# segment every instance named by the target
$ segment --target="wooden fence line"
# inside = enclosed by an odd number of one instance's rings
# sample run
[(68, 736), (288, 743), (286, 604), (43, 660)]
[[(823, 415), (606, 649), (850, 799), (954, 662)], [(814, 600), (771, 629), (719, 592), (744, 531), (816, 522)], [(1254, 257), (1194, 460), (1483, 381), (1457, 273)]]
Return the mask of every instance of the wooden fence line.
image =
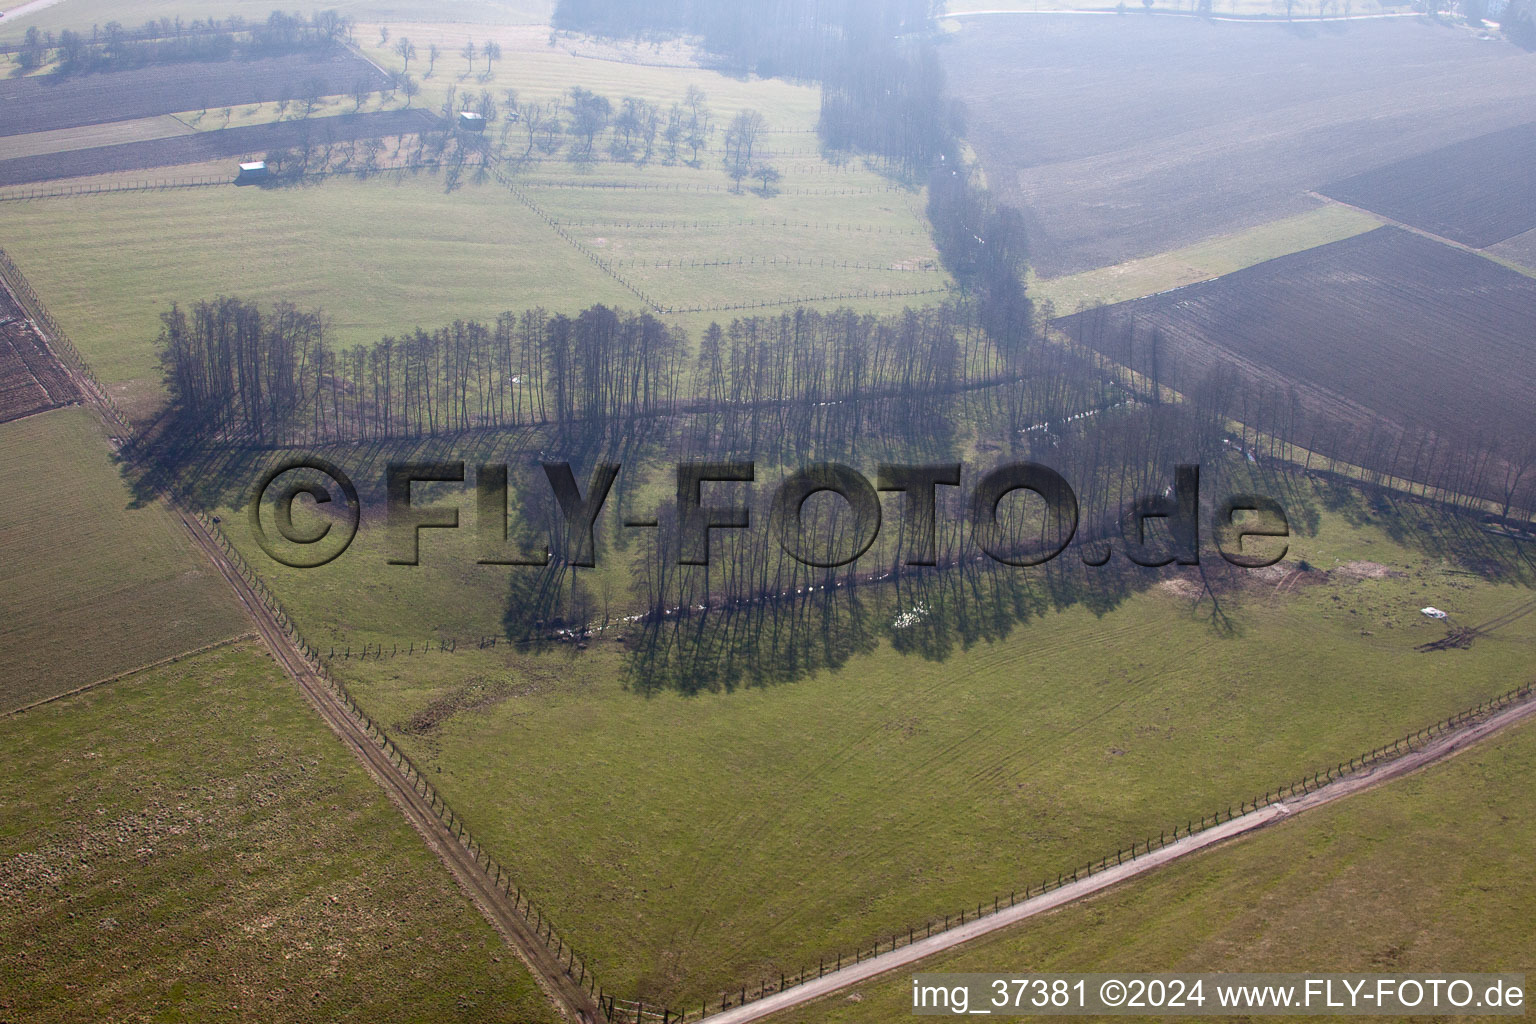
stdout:
[[(850, 954), (840, 953), (793, 973), (781, 973), (777, 979), (767, 978), (721, 993), (719, 1001), (707, 1000), (695, 1010), (675, 1011), (659, 1006), (641, 1013), (636, 1008), (629, 1020), (662, 1020), (667, 1024), (700, 1019), (732, 1007), (752, 1002), (870, 958), (989, 915), (1162, 848), (1178, 840), (1297, 795), (1309, 793), (1328, 784), (1413, 751), (1456, 728), (1533, 697), (1536, 683), (1526, 683), (1365, 753), (1311, 773), (1257, 797), (1186, 822), (1077, 867), (1017, 890), (982, 901), (939, 919), (935, 918), (876, 939), (868, 949), (860, 946)], [(621, 1003), (629, 1013), (637, 1004)]]

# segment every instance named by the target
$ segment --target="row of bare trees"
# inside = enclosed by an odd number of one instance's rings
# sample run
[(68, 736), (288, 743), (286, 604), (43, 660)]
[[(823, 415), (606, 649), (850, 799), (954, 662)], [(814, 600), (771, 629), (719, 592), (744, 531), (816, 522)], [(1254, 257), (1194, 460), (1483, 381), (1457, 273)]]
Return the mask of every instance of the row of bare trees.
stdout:
[(662, 415), (686, 409), (735, 410), (778, 405), (825, 407), (880, 394), (946, 393), (1018, 372), (1017, 356), (1007, 357), (991, 344), (970, 303), (954, 302), (888, 316), (798, 308), (775, 316), (742, 318), (704, 330), (695, 354), (684, 333), (645, 313), (622, 312), (598, 304), (572, 317), (539, 309), (503, 313), (490, 323), (462, 319), (430, 331), (421, 328), (339, 350), (328, 341), (324, 315), (281, 303), (267, 308), (233, 297), (172, 307), (163, 317), (159, 343), (166, 382), (179, 416), (198, 432), (260, 443), (435, 435), (485, 427), (586, 422)]

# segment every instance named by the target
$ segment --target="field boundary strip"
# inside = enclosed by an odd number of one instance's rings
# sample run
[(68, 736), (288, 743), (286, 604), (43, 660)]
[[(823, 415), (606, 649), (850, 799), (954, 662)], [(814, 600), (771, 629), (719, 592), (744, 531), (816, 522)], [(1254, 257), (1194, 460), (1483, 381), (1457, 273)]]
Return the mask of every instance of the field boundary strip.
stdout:
[(16, 716), (48, 704), (73, 697), (111, 683), (234, 644), (259, 638), (259, 634), (252, 630), (163, 658), (137, 667), (113, 674), (72, 689), (12, 709), (4, 713), (6, 717)]
[(968, 907), (938, 930), (914, 927), (854, 952), (851, 964), (839, 955), (831, 971), (824, 962), (817, 968), (739, 988), (734, 1004), (726, 993), (718, 1010), (682, 1013), (634, 1004), (633, 1020), (690, 1021), (741, 1024), (802, 1004), (974, 940), (1042, 913), (1081, 899), (1185, 856), (1392, 780), (1440, 760), (1536, 714), (1536, 683), (1527, 683), (1357, 757), (1319, 771), (1239, 805), (1237, 814), (1231, 806), (1201, 819), (1131, 845), (1024, 891), (995, 896), (990, 910), (982, 901), (967, 920)]
[[(1536, 279), (1536, 268), (1529, 267), (1503, 257), (1491, 251), (1491, 246), (1499, 244), (1507, 238), (1489, 244), (1490, 248), (1481, 248), (1438, 234), (1424, 227), (1398, 220), (1387, 214), (1316, 190), (1307, 190), (1305, 194), (1330, 204), (1358, 211), (1380, 220), (1384, 225), (1393, 227), (1488, 260), (1498, 265)], [(1517, 232), (1513, 237), (1525, 232)], [(1206, 282), (1192, 282), (1197, 284)]]
[[(1306, 447), (1293, 441), (1283, 441), (1275, 458), (1303, 468), (1305, 472), (1333, 476), (1352, 483), (1369, 485), (1397, 492), (1416, 499), (1488, 513), (1501, 513), (1504, 506), (1499, 502), (1368, 468)], [(1114, 384), (1134, 390), (1138, 388), (1150, 390), (1151, 382), (1149, 377), (1078, 341), (1060, 328), (1052, 326), (1047, 328), (1046, 338), (1087, 360)], [(1258, 429), (1233, 418), (1225, 425), (1247, 445), (1258, 445), (1265, 435)], [(1159, 389), (1162, 400), (1169, 402), (1187, 402), (1187, 397), (1166, 382), (1160, 382)], [(1208, 282), (1202, 281), (1170, 288), (1152, 295), (1163, 295)]]

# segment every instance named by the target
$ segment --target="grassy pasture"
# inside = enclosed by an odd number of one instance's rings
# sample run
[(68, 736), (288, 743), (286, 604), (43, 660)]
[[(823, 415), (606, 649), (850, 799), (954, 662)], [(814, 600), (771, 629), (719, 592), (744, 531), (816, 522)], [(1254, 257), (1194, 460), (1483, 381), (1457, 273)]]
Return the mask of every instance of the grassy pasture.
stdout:
[[(732, 192), (723, 173), (703, 174), (688, 168), (649, 168), (614, 174), (604, 165), (585, 178), (556, 178), (541, 170), (517, 179), (531, 200), (562, 224), (583, 245), (663, 305), (671, 306), (730, 306), (808, 296), (945, 288), (950, 279), (939, 267), (937, 251), (922, 228), (921, 193), (891, 188), (889, 181), (865, 169), (837, 169), (818, 160), (785, 161), (778, 193), (764, 196), (749, 188)], [(932, 301), (913, 296), (913, 305)]]
[[(469, 186), (445, 197), (440, 178), (424, 174), (404, 182), (332, 180), (317, 188), (282, 191), (216, 189), (53, 198), (9, 204), (4, 243), (100, 375), (130, 410), (149, 413), (163, 400), (153, 351), (159, 315), (171, 303), (228, 294), (322, 306), (332, 315), (341, 345), (370, 342), (387, 332), (535, 305), (570, 311), (598, 302), (637, 308), (642, 301), (573, 249), (498, 185)], [(504, 54), (489, 78), (468, 71), (459, 50), (465, 40), (493, 38), (456, 10), (435, 24), (391, 23), (392, 39), (409, 34), (422, 54), (433, 40), (445, 51), (415, 106), (435, 109), (448, 89), (554, 97), (580, 84), (617, 100), (630, 93), (669, 105), (696, 84), (708, 93), (716, 129), (698, 168), (616, 163), (573, 164), (563, 155), (529, 164), (516, 173), (540, 208), (568, 223), (583, 244), (664, 305), (680, 308), (742, 306), (839, 294), (862, 310), (891, 311), (938, 295), (887, 298), (874, 293), (942, 289), (947, 275), (906, 269), (934, 264), (919, 192), (905, 192), (861, 165), (827, 163), (816, 150), (817, 88), (775, 80), (737, 79), (689, 65), (691, 54), (561, 35), (551, 47), (547, 29), (513, 24), (495, 29)], [(763, 142), (783, 176), (775, 195), (733, 190), (720, 162), (721, 132), (732, 114), (747, 106), (764, 112), (771, 128)], [(232, 160), (96, 176), (66, 183), (87, 186), (231, 174)], [(184, 113), (179, 120), (198, 130), (259, 123), (279, 116), (268, 103)], [(359, 27), (358, 41), (385, 68), (402, 63), (370, 23)], [(775, 260), (767, 265), (656, 267), (657, 261), (711, 262), (727, 256)], [(688, 313), (677, 321), (694, 333), (708, 324), (710, 314)], [(582, 187), (601, 181), (644, 186), (615, 191)], [(352, 109), (350, 100), (334, 99), (323, 113)], [(418, 56), (411, 73), (421, 75), (425, 57)], [(515, 129), (508, 149), (519, 151)]]
[[(4, 244), (96, 370), (130, 408), (148, 412), (162, 400), (155, 350), (160, 315), (172, 303), (229, 294), (322, 307), (333, 318), (333, 340), (344, 346), (371, 342), (388, 333), (535, 306), (572, 312), (597, 302), (637, 309), (643, 302), (576, 251), (494, 180), (444, 193), (442, 175), (423, 171), (279, 190), (218, 188), (57, 197), (8, 203)], [(602, 164), (586, 175), (562, 162), (519, 177), (532, 200), (553, 217), (569, 221), (577, 239), (663, 303), (682, 307), (744, 304), (817, 295), (945, 287), (947, 274), (889, 269), (934, 264), (936, 257), (921, 215), (921, 194), (895, 189), (873, 172), (798, 159), (786, 163), (782, 193), (764, 198), (750, 191), (730, 192), (724, 171)], [(818, 262), (749, 267), (655, 268), (656, 260), (717, 260), (728, 254)], [(229, 163), (217, 163), (101, 177), (103, 183), (174, 175), (228, 174)], [(933, 298), (849, 300), (860, 309), (885, 310)], [(876, 264), (873, 269), (823, 269), (822, 259)], [(600, 181), (651, 187), (622, 189), (575, 187)], [(681, 322), (697, 332), (710, 317), (689, 316)], [(713, 187), (705, 193), (675, 190), (695, 183)]]
[[(922, 971), (965, 972), (1134, 972), (1279, 971), (1434, 972), (1456, 963), (1481, 971), (1523, 971), (1536, 953), (1525, 911), (1536, 897), (1524, 856), (1536, 839), (1536, 825), (1524, 782), (1536, 768), (1536, 728), (1529, 723), (1407, 778), (1271, 828), (1236, 843), (1216, 848), (919, 966)], [(894, 974), (781, 1016), (794, 1024), (849, 1024), (892, 1020), (910, 1011), (910, 971)]]
[(354, 1020), (372, 1022), (504, 1021), (531, 1024), (558, 1019), (525, 969), (474, 909), (354, 758), (337, 743), (262, 650), (237, 644), (132, 676), (99, 689), (0, 722), (8, 769), (0, 786), (0, 880), (0, 1016), (27, 1021), (260, 1019), (266, 1021)]
[(419, 177), (329, 180), (319, 186), (277, 191), (241, 188), (110, 194), (10, 204), (5, 244), (52, 312), (106, 382), (129, 384), (133, 393), (158, 405), (160, 386), (155, 350), (158, 316), (172, 304), (224, 294), (322, 307), (333, 320), (333, 340), (342, 346), (372, 342), (387, 333), (434, 326), (458, 317), (493, 317), (500, 311), (538, 305), (572, 311), (597, 302), (633, 307), (639, 301), (566, 245), (505, 189), (493, 183), (444, 194), (441, 177), (423, 173)]
[(157, 503), (140, 507), (108, 459), (107, 444), (96, 419), (84, 409), (71, 407), (0, 425), (0, 487), (8, 499), (0, 530), (0, 634), (0, 709), (11, 709), (232, 635), (247, 628), (246, 620), (212, 566), (191, 551), (165, 507)]
[[(1457, 622), (1482, 622), (1530, 598), (1528, 586), (1481, 581), (1436, 545), (1451, 523), (1412, 506), (1376, 511), (1353, 491), (1320, 487), (1285, 499), (1321, 518), (1316, 534), (1293, 537), (1290, 558), (1334, 571), (1282, 588), (1272, 579), (1223, 598), (1236, 630), (1220, 636), (1178, 582), (1166, 580), (1097, 615), (1080, 604), (1057, 608), (1039, 578), (1027, 585), (1032, 615), (1002, 640), (957, 646), (943, 659), (899, 653), (885, 642), (796, 684), (688, 697), (627, 692), (620, 646), (610, 641), (534, 655), (499, 648), (332, 663), (367, 708), (425, 766), (469, 825), (591, 955), (606, 984), (681, 1006), (747, 980), (784, 971), (1020, 885), (1358, 752), (1511, 686), (1526, 675), (1536, 622), (1523, 622), (1468, 650), (1424, 655), (1413, 647), (1444, 632), (1417, 613), (1428, 602), (1449, 608)], [(386, 566), (375, 534), (327, 569), (268, 575), (289, 609), (323, 651), (331, 641), (392, 643), (438, 635), (474, 635), (497, 614), (495, 571), (471, 565), (460, 539), (430, 538), (436, 571)], [(1359, 579), (1361, 559), (1395, 574)], [(260, 562), (231, 515), (231, 534)], [(588, 842), (572, 857), (568, 839), (579, 833)], [(893, 610), (871, 597), (872, 615)]]

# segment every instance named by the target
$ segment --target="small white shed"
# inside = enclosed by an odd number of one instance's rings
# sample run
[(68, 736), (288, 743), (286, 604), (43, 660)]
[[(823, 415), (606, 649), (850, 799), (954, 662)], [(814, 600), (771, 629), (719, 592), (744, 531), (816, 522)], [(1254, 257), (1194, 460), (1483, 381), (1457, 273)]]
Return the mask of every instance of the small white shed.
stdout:
[(269, 173), (265, 161), (254, 161), (239, 164), (239, 172), (235, 183), (238, 185), (243, 184), (254, 184), (262, 182), (268, 179)]
[(470, 111), (461, 111), (458, 116), (458, 127), (466, 131), (483, 132), (485, 128), (485, 119), (482, 114)]

